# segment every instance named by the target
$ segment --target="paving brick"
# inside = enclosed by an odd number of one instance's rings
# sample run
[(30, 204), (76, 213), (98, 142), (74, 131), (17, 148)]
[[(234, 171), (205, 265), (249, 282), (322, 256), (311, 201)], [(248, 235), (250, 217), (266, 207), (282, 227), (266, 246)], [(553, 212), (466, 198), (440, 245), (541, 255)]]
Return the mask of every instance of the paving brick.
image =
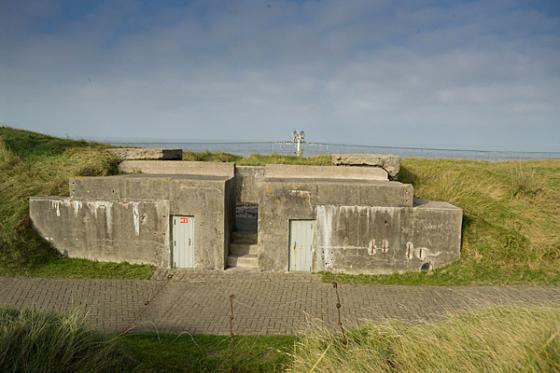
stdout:
[[(321, 282), (318, 276), (310, 275), (243, 273), (237, 274), (178, 272), (168, 281), (165, 271), (159, 271), (152, 280), (42, 279), (34, 278), (0, 278), (0, 306), (6, 306), (60, 312), (80, 312), (90, 326), (106, 332), (120, 332), (127, 330), (134, 332), (150, 331), (199, 334), (229, 334), (229, 296), (234, 293), (234, 333), (241, 335), (291, 335), (301, 333), (314, 326), (337, 328), (336, 294), (331, 284)], [(488, 286), (460, 287), (355, 285), (339, 284), (342, 305), (341, 314), (344, 326), (348, 327), (374, 320), (395, 319), (407, 321), (432, 320), (444, 317), (450, 313), (496, 304), (503, 305), (543, 304), (560, 306), (560, 287), (494, 287)]]

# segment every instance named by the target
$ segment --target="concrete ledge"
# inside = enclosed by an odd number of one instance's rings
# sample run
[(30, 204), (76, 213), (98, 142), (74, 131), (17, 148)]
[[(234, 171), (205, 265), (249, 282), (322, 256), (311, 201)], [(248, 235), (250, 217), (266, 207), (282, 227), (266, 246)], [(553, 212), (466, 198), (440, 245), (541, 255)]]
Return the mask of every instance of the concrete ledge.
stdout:
[(395, 155), (373, 154), (332, 154), (332, 164), (337, 166), (341, 165), (348, 166), (361, 166), (380, 167), (387, 171), (387, 172), (392, 178), (396, 177), (400, 169), (400, 157)]
[(119, 172), (127, 174), (141, 173), (150, 174), (180, 174), (203, 175), (227, 176), (232, 177), (234, 176), (234, 163), (228, 162), (215, 162), (193, 161), (167, 161), (163, 162), (159, 161), (149, 161), (127, 160), (119, 163)]
[(115, 200), (138, 200), (169, 199), (171, 191), (170, 186), (177, 183), (184, 185), (189, 185), (193, 188), (203, 189), (207, 188), (214, 189), (221, 189), (230, 178), (224, 176), (204, 175), (177, 175), (136, 174), (132, 175), (105, 176), (97, 177), (78, 177), (70, 178), (69, 184), (70, 194), (71, 198), (88, 199)]
[(150, 148), (133, 148), (129, 147), (127, 148), (112, 148), (108, 149), (109, 152), (115, 155), (122, 160), (182, 160), (182, 149), (172, 149)]
[(342, 179), (367, 180), (388, 181), (388, 172), (381, 168), (367, 168), (347, 167), (325, 166), (310, 166), (271, 164), (265, 166), (265, 178), (287, 178), (294, 179), (298, 178), (307, 179)]

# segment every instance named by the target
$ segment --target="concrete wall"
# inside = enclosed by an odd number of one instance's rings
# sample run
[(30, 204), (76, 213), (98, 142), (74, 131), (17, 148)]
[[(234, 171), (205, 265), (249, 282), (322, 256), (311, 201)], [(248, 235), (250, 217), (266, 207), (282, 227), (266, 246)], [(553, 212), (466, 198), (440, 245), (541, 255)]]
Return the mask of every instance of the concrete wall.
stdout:
[(90, 260), (154, 264), (166, 268), (169, 264), (169, 202), (164, 200), (141, 201), (88, 200), (80, 199), (47, 197), (31, 197), (30, 202), (30, 216), (34, 227), (41, 235), (62, 253), (71, 257), (91, 259)]
[(346, 205), (365, 206), (398, 207), (413, 207), (413, 189), (411, 185), (403, 184), (397, 182), (379, 181), (304, 180), (294, 179), (265, 179), (262, 183), (259, 196), (258, 240), (260, 247), (259, 265), (263, 270), (272, 271), (288, 271), (289, 219), (316, 219), (316, 206), (321, 205), (346, 206)]
[(426, 204), (413, 208), (411, 186), (393, 182), (374, 183), (319, 181), (303, 183), (274, 179), (265, 181), (260, 194), (259, 227), (259, 267), (266, 271), (288, 271), (289, 219), (312, 219), (317, 221), (317, 227), (313, 271), (324, 271), (354, 273), (390, 273), (408, 271), (418, 271), (424, 262), (435, 268), (459, 258), (462, 211), (448, 204)]
[(384, 274), (415, 271), (440, 267), (458, 259), (460, 255), (462, 210), (448, 204), (442, 205), (434, 203), (411, 208), (356, 206), (317, 206), (315, 211), (317, 222), (317, 243), (315, 257), (314, 270), (343, 273), (355, 273)]
[[(224, 270), (228, 249), (230, 232), (233, 228), (234, 210), (233, 199), (234, 181), (226, 177), (171, 175), (167, 176), (149, 175), (130, 175), (109, 177), (79, 177), (70, 180), (71, 199), (61, 204), (54, 198), (43, 198), (40, 203), (32, 199), (30, 205), (30, 214), (39, 231), (44, 238), (50, 237), (52, 232), (68, 235), (65, 241), (51, 240), (55, 247), (73, 257), (85, 257), (90, 259), (119, 261), (129, 260), (130, 256), (125, 251), (120, 259), (117, 254), (106, 256), (103, 252), (125, 250), (127, 240), (134, 245), (136, 241), (127, 228), (127, 223), (113, 220), (114, 228), (104, 228), (108, 221), (95, 214), (96, 219), (78, 214), (69, 231), (65, 228), (66, 220), (47, 218), (53, 214), (44, 208), (50, 203), (70, 209), (76, 206), (88, 206), (96, 201), (102, 204), (111, 204), (113, 210), (121, 206), (148, 206), (152, 203), (166, 204), (167, 216), (147, 216), (148, 222), (157, 219), (166, 221), (156, 227), (148, 226), (142, 231), (159, 238), (159, 228), (165, 228), (169, 233), (169, 215), (191, 215), (195, 217), (195, 268), (202, 270)], [(165, 267), (169, 266), (169, 249), (161, 255), (167, 257), (156, 262), (153, 257), (145, 253), (133, 258), (135, 262), (151, 263)], [(108, 230), (125, 234), (122, 243), (106, 239)], [(151, 251), (160, 252), (164, 250), (155, 244)], [(91, 238), (96, 231), (98, 235), (95, 239)], [(85, 237), (81, 231), (89, 232)], [(170, 238), (166, 236), (166, 246)]]
[(135, 174), (139, 173), (148, 174), (170, 174), (222, 176), (234, 177), (234, 163), (226, 162), (183, 161), (161, 161), (125, 160), (119, 164), (119, 172), (127, 174)]

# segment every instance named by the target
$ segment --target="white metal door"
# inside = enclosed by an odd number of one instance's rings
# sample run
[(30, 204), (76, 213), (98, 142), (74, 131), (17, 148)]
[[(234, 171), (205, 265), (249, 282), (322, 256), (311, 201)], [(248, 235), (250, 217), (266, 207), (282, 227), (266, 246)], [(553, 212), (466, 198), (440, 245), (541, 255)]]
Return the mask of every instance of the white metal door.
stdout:
[(314, 244), (315, 228), (316, 225), (315, 220), (290, 220), (290, 234), (289, 263), (289, 271), (311, 272), (312, 268), (313, 242)]
[(194, 267), (194, 232), (195, 220), (193, 216), (172, 216), (172, 259), (173, 267), (182, 268), (190, 268)]

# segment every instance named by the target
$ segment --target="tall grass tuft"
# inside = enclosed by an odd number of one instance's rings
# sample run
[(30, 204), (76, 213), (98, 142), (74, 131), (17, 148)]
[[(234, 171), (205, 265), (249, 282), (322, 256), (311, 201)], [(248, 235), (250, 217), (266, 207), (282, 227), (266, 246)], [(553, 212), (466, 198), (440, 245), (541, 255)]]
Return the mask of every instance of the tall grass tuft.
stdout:
[(369, 325), (349, 331), (344, 335), (323, 330), (306, 335), (296, 344), (291, 372), (441, 372), (560, 372), (560, 310), (556, 308), (541, 307), (529, 308), (502, 308), (498, 307), (477, 312), (454, 316), (444, 321), (415, 325), (392, 321)]
[(528, 170), (520, 164), (513, 167), (511, 180), (512, 184), (512, 196), (515, 197), (522, 196), (533, 197), (537, 195), (542, 189), (542, 187), (538, 181), (536, 177), (535, 170), (533, 169)]
[(134, 363), (118, 346), (116, 342), (98, 333), (84, 327), (80, 318), (77, 314), (62, 316), (28, 310), (20, 311), (12, 309), (0, 309), (0, 372), (113, 372), (128, 371), (134, 367)]

